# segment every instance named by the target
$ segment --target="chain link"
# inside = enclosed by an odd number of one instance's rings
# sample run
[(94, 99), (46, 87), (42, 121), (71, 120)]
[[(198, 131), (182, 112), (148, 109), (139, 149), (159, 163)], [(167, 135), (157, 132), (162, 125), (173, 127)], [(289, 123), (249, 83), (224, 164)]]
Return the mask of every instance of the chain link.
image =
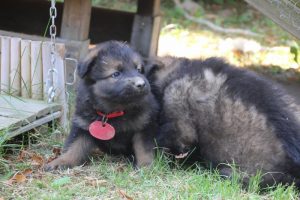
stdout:
[(56, 89), (54, 85), (54, 77), (58, 75), (55, 75), (55, 73), (57, 73), (55, 68), (56, 58), (56, 39), (57, 29), (55, 23), (55, 19), (57, 16), (57, 10), (55, 6), (56, 2), (56, 0), (51, 0), (51, 6), (49, 12), (50, 12), (51, 24), (49, 28), (49, 30), (51, 41), (51, 63), (51, 67), (48, 71), (48, 103), (49, 103), (53, 102), (56, 95)]

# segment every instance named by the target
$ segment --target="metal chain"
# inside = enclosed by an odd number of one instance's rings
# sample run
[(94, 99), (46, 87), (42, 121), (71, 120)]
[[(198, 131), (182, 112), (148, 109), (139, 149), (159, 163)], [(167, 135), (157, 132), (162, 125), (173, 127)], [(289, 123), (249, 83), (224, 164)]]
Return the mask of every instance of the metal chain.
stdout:
[(51, 6), (49, 11), (50, 11), (51, 24), (49, 28), (50, 35), (51, 39), (51, 67), (48, 71), (48, 103), (49, 103), (53, 102), (56, 95), (56, 89), (54, 85), (54, 77), (57, 72), (55, 68), (56, 58), (56, 39), (57, 29), (55, 23), (55, 19), (57, 16), (57, 10), (55, 6), (56, 2), (56, 0), (51, 0)]

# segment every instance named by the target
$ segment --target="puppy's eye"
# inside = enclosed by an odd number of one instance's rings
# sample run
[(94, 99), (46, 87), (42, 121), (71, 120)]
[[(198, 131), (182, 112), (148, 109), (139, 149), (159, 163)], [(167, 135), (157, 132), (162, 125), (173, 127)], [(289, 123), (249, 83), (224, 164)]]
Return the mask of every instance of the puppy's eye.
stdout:
[(112, 78), (116, 78), (120, 76), (121, 74), (121, 72), (117, 71), (115, 72), (111, 75)]
[(137, 66), (136, 69), (138, 72), (142, 74), (143, 72), (143, 67), (141, 66)]

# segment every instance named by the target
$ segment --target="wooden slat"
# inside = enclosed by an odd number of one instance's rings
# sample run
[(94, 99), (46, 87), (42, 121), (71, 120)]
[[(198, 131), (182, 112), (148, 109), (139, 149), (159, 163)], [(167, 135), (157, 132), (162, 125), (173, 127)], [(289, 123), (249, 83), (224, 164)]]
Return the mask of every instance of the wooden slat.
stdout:
[(67, 125), (68, 120), (67, 115), (68, 107), (68, 103), (66, 97), (66, 93), (65, 95), (66, 89), (65, 70), (64, 61), (66, 50), (64, 45), (62, 44), (57, 44), (56, 47), (56, 52), (58, 52), (56, 59), (56, 63), (55, 68), (57, 72), (57, 73), (54, 80), (56, 85), (55, 86), (57, 89), (57, 98), (56, 102), (62, 105), (62, 115), (60, 119), (60, 121), (61, 125), (65, 128), (67, 128), (68, 124)]
[(22, 123), (22, 120), (14, 118), (12, 118), (4, 117), (0, 116), (0, 130), (11, 129), (15, 129), (21, 127)]
[(14, 131), (10, 132), (9, 132), (4, 136), (6, 140), (7, 139), (14, 137), (20, 134), (33, 129), (46, 123), (56, 119), (60, 117), (61, 116), (61, 112), (59, 111), (54, 113), (53, 113), (43, 117), (35, 121), (34, 122), (20, 128)]
[(31, 44), (31, 89), (32, 93), (31, 95), (33, 99), (39, 99), (39, 100), (43, 99), (43, 76), (42, 63), (42, 59), (41, 42), (39, 41), (32, 41)]
[(10, 77), (10, 38), (8, 37), (1, 37), (1, 93), (9, 93)]
[(21, 59), (21, 39), (19, 38), (11, 38), (10, 59), (10, 88), (11, 94), (19, 96), (21, 95), (21, 65), (20, 67)]
[(30, 41), (28, 40), (22, 40), (21, 43), (21, 96), (25, 98), (30, 98), (31, 96), (31, 71), (30, 52)]
[(60, 36), (63, 38), (67, 39), (83, 41), (88, 39), (90, 22), (91, 12), (91, 8), (92, 8), (90, 0), (64, 0), (64, 6), (62, 23)]
[(0, 108), (5, 108), (13, 110), (22, 112), (26, 112), (30, 113), (35, 114), (38, 118), (52, 112), (55, 112), (61, 110), (61, 105), (55, 103), (51, 104), (49, 104), (43, 101), (41, 101), (30, 99), (19, 99), (17, 98), (4, 95), (0, 95)]
[[(2, 58), (1, 54), (0, 52), (0, 93), (1, 95), (1, 56)], [(2, 41), (0, 36), (0, 51), (1, 53), (2, 48), (1, 47), (1, 43)]]
[(52, 67), (51, 64), (51, 43), (49, 42), (43, 42), (42, 47), (42, 56), (43, 74), (43, 86), (44, 96), (44, 100), (47, 100), (48, 98), (48, 92), (49, 88), (48, 79), (50, 78), (52, 82), (54, 77), (50, 76), (49, 71)]

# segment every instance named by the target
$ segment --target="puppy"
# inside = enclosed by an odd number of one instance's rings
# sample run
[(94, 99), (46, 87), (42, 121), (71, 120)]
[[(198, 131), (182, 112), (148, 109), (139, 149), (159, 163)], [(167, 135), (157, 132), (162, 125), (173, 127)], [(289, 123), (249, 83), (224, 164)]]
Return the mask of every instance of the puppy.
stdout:
[(205, 60), (191, 60), (183, 58), (164, 57), (147, 67), (146, 71), (154, 92), (161, 105), (159, 128), (158, 145), (167, 149), (178, 157), (185, 157), (187, 153), (193, 151), (191, 158), (204, 160), (220, 169), (220, 174), (231, 177), (232, 170), (227, 164), (234, 164), (243, 172), (249, 175), (244, 178), (244, 183), (248, 182), (249, 178), (260, 171), (263, 175), (261, 186), (271, 185), (279, 182), (291, 184), (295, 180), (299, 185), (300, 167), (300, 134), (299, 109), (288, 95), (283, 92), (278, 85), (252, 72), (231, 66), (220, 59), (212, 58)]
[(139, 167), (151, 164), (153, 160), (154, 136), (157, 131), (157, 126), (155, 122), (158, 106), (151, 92), (149, 83), (143, 74), (144, 70), (143, 64), (141, 56), (124, 43), (113, 41), (109, 41), (100, 44), (90, 51), (78, 68), (78, 74), (80, 78), (77, 93), (75, 112), (72, 123), (71, 131), (65, 143), (62, 155), (47, 165), (45, 169), (50, 170), (58, 168), (72, 167), (84, 163), (94, 148), (99, 148), (103, 151), (111, 154), (134, 155), (134, 164)]

